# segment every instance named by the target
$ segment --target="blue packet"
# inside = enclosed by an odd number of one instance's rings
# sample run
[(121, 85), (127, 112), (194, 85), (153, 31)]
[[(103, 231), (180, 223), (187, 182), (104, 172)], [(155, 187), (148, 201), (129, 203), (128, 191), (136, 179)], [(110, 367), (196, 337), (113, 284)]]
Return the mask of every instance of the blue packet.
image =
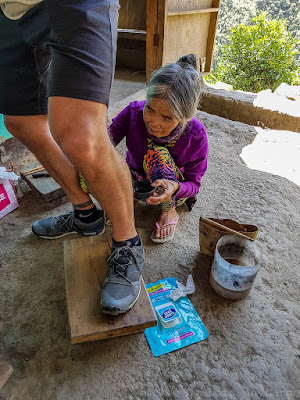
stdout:
[(174, 289), (178, 288), (178, 282), (176, 278), (167, 278), (159, 281), (145, 285), (153, 307), (158, 317), (158, 325), (145, 330), (145, 335), (154, 356), (159, 356), (189, 345), (203, 340), (207, 338), (209, 334), (189, 299), (186, 297), (181, 297), (175, 303), (170, 299), (170, 295)]

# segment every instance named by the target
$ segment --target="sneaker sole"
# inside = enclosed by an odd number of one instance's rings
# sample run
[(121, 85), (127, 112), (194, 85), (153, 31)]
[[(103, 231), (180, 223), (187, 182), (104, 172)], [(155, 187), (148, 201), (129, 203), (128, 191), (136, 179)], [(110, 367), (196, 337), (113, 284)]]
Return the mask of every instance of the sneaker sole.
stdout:
[(61, 235), (57, 236), (47, 236), (39, 235), (34, 232), (33, 233), (37, 235), (40, 238), (51, 240), (58, 239), (71, 234), (79, 234), (79, 235), (87, 237), (88, 236), (94, 236), (103, 234), (105, 231), (105, 225), (103, 229), (101, 232), (97, 233), (92, 233), (84, 232), (80, 233), (76, 231), (68, 232), (65, 233)]
[[(116, 315), (123, 314), (130, 310), (134, 305), (137, 301), (140, 295), (141, 290), (141, 286), (140, 284), (140, 289), (136, 299), (134, 301), (129, 307), (128, 309), (123, 311), (123, 310), (116, 309), (113, 311), (106, 311), (102, 309), (102, 311), (105, 314), (112, 315)], [(101, 308), (102, 308), (102, 300), (100, 304)]]

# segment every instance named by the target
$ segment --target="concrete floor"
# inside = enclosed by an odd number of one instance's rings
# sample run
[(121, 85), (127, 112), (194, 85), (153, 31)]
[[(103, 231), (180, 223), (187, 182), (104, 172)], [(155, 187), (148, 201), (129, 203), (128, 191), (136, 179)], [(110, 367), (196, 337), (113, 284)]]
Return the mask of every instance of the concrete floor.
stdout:
[(110, 106), (112, 106), (144, 88), (145, 88), (145, 73), (142, 71), (135, 71), (127, 69), (117, 69), (115, 75), (114, 81), (112, 87), (110, 99)]
[[(243, 149), (251, 145), (257, 136), (255, 127), (199, 112), (197, 116), (207, 128), (210, 147), (209, 164), (195, 208), (190, 214), (183, 206), (179, 211), (180, 219), (173, 242), (163, 245), (156, 245), (149, 240), (158, 212), (157, 208), (138, 204), (136, 208), (136, 225), (145, 244), (146, 260), (143, 275), (146, 283), (173, 276), (184, 283), (191, 272), (197, 289), (190, 299), (210, 334), (207, 340), (157, 358), (153, 356), (143, 334), (77, 345), (70, 344), (65, 294), (62, 244), (65, 239), (50, 241), (39, 239), (31, 233), (31, 225), (35, 220), (68, 211), (70, 207), (69, 203), (47, 205), (36, 198), (32, 192), (26, 193), (18, 209), (0, 221), (1, 258), (0, 269), (0, 358), (10, 362), (14, 368), (13, 374), (0, 392), (0, 400), (80, 400), (84, 399), (99, 400), (217, 400), (222, 399), (250, 400), (255, 399), (300, 400), (300, 351), (299, 342), (300, 320), (299, 259), (300, 187), (287, 178), (256, 168), (249, 168), (240, 156)], [(207, 217), (232, 218), (240, 222), (258, 225), (259, 233), (256, 243), (262, 255), (261, 268), (249, 297), (241, 301), (235, 302), (223, 299), (214, 292), (208, 281), (212, 258), (199, 253), (199, 215)], [(0, 163), (10, 166), (10, 161), (18, 162), (20, 167), (32, 162), (32, 156), (13, 141), (0, 146)], [(123, 155), (125, 150), (122, 143), (119, 149)]]

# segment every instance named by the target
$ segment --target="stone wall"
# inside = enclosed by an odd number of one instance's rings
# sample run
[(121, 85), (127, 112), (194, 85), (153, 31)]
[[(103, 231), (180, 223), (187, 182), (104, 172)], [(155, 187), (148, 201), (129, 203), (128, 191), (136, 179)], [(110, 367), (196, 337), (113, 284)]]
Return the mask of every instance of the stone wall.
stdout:
[(287, 130), (296, 132), (300, 132), (300, 96), (297, 94), (289, 94), (290, 91), (295, 93), (295, 89), (300, 87), (288, 87), (285, 91), (279, 90), (272, 93), (271, 90), (266, 90), (256, 94), (247, 92), (219, 89), (205, 83), (203, 85), (203, 93), (200, 105), (200, 110), (228, 119), (242, 122), (256, 126), (261, 126), (265, 128)]

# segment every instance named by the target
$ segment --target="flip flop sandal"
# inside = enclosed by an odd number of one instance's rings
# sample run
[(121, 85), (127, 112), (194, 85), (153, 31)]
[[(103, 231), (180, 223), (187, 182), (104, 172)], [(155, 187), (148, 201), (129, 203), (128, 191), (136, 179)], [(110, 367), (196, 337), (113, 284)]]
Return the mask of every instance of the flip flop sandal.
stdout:
[(151, 236), (151, 240), (156, 243), (165, 243), (172, 240), (174, 236), (175, 232), (176, 226), (179, 220), (179, 216), (178, 215), (176, 221), (171, 222), (163, 225), (163, 226), (160, 227), (158, 223), (156, 221), (155, 227), (156, 225), (157, 230), (160, 231), (165, 227), (171, 225), (175, 225), (174, 229), (173, 230), (171, 235), (167, 237), (162, 239), (154, 237), (154, 232), (152, 232)]
[(112, 224), (109, 218), (105, 215), (105, 225), (108, 226), (112, 226)]

